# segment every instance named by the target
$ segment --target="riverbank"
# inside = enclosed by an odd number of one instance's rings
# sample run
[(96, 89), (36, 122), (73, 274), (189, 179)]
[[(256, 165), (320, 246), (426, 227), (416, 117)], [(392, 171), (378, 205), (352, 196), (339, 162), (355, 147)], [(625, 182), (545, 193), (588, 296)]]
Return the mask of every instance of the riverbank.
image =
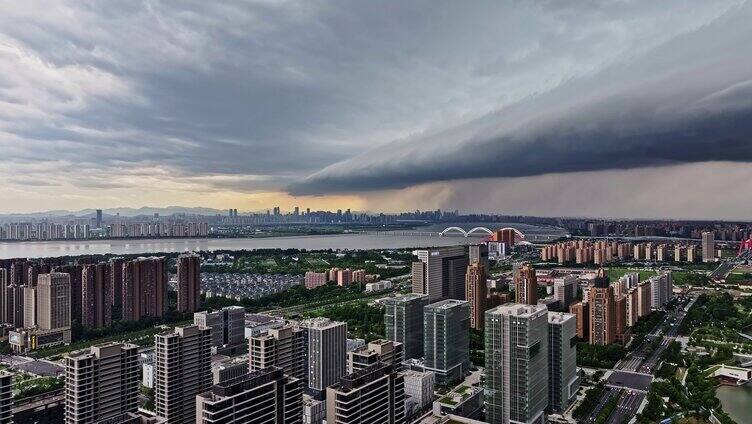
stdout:
[(145, 239), (122, 240), (70, 241), (51, 241), (16, 243), (0, 243), (0, 259), (21, 258), (35, 258), (69, 256), (110, 254), (117, 255), (129, 255), (167, 253), (178, 253), (190, 251), (226, 251), (268, 249), (345, 250), (398, 249), (462, 245), (477, 243), (484, 239), (486, 235), (466, 237), (443, 237), (436, 235), (411, 236), (360, 234), (348, 234), (255, 238)]
[(716, 390), (716, 397), (720, 400), (723, 410), (733, 419), (738, 423), (752, 423), (752, 397), (752, 384), (748, 383), (742, 386), (732, 385), (721, 385)]

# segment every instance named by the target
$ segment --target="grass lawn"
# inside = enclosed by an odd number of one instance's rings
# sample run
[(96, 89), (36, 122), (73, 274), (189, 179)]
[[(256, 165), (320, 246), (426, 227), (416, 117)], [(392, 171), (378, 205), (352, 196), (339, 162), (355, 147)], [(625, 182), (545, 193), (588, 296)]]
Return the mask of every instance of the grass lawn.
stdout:
[(312, 266), (316, 267), (329, 266), (329, 262), (321, 258), (317, 257), (307, 257), (305, 260)]
[[(139, 345), (151, 345), (154, 341), (154, 335), (166, 331), (168, 331), (162, 328), (148, 328), (91, 340), (83, 340), (67, 345), (61, 345), (29, 352), (28, 356), (39, 359), (46, 358), (54, 360), (57, 357), (73, 351), (87, 348), (93, 345), (98, 344), (115, 341), (116, 342), (127, 342)], [(191, 320), (186, 322), (171, 324), (167, 326), (173, 328), (176, 326), (192, 324)]]
[(640, 281), (644, 281), (653, 276), (657, 275), (657, 272), (651, 269), (641, 268), (608, 267), (608, 276), (611, 281), (617, 281), (621, 277), (626, 274), (634, 272), (638, 272)]
[(276, 266), (277, 266), (277, 263), (275, 259), (273, 258), (265, 258), (261, 263), (262, 265), (271, 267)]

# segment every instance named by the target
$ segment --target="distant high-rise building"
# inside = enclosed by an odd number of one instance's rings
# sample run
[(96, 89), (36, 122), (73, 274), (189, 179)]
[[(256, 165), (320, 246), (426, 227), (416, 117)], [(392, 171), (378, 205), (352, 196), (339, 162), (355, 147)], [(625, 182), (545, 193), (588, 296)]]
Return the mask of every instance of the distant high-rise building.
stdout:
[(286, 374), (297, 378), (303, 381), (307, 381), (308, 364), (307, 339), (308, 333), (303, 329), (290, 325), (275, 329), (270, 329), (259, 335), (249, 338), (249, 367), (251, 371), (256, 371), (271, 367), (277, 367), (283, 370)]
[(698, 261), (698, 257), (697, 246), (695, 245), (688, 245), (686, 248), (686, 261), (692, 263)]
[(38, 282), (36, 290), (37, 298), (37, 323), (39, 328), (43, 330), (53, 330), (71, 327), (71, 292), (70, 275), (62, 273), (51, 273), (49, 274), (40, 274), (38, 278)]
[(194, 312), (199, 309), (201, 300), (201, 259), (199, 255), (193, 254), (185, 254), (179, 256), (177, 260), (177, 308), (179, 312)]
[(211, 330), (207, 327), (194, 326), (178, 327), (172, 332), (161, 333), (155, 336), (155, 410), (157, 416), (166, 419), (168, 424), (183, 424), (196, 423), (196, 396), (210, 389), (212, 383), (211, 362)]
[(0, 267), (0, 323), (8, 323), (8, 311), (9, 307), (8, 294), (8, 289), (9, 283), (7, 275), (7, 269)]
[(23, 286), (23, 292), (24, 302), (23, 300), (24, 313), (23, 328), (32, 328), (37, 326), (38, 309), (37, 306), (36, 287), (28, 286)]
[(628, 327), (634, 326), (637, 321), (639, 317), (639, 295), (638, 288), (637, 287), (630, 289), (626, 295), (626, 322)]
[(92, 264), (83, 266), (82, 277), (82, 325), (90, 327), (102, 327), (111, 325), (113, 296), (111, 291), (110, 266), (107, 262), (106, 263)]
[(306, 289), (312, 289), (316, 287), (322, 286), (327, 284), (328, 278), (328, 272), (322, 272), (308, 271), (305, 273), (304, 282)]
[(245, 342), (244, 332), (245, 330), (245, 308), (238, 306), (228, 306), (216, 311), (204, 311), (194, 313), (194, 325), (211, 328), (211, 347), (220, 348), (227, 346), (242, 346)]
[(673, 285), (671, 272), (666, 272), (650, 278), (648, 282), (650, 285), (650, 307), (654, 310), (660, 309), (672, 299)]
[(538, 303), (537, 290), (537, 279), (535, 269), (529, 264), (524, 264), (515, 268), (513, 278), (514, 282), (516, 302), (525, 304), (534, 305)]
[(702, 258), (703, 262), (711, 262), (715, 260), (715, 235), (713, 231), (709, 231), (705, 232), (702, 232)]
[(549, 312), (548, 317), (549, 356), (548, 367), (549, 384), (548, 397), (551, 410), (558, 413), (563, 413), (574, 399), (579, 387), (579, 378), (577, 374), (576, 355), (576, 317), (572, 314)]
[(367, 368), (340, 378), (338, 383), (326, 388), (326, 422), (333, 424), (363, 424), (367, 423), (392, 424), (405, 424), (404, 375), (395, 371), (391, 365), (379, 363)]
[(113, 422), (121, 422), (116, 419), (128, 413), (135, 413), (138, 409), (138, 401), (140, 369), (138, 362), (138, 348), (135, 344), (107, 343), (69, 354), (65, 359), (65, 424)]
[(119, 315), (122, 315), (123, 287), (123, 266), (125, 262), (125, 258), (111, 258), (109, 262), (110, 271), (109, 269), (110, 287), (108, 290), (112, 293), (112, 306), (117, 310)]
[(13, 374), (4, 371), (0, 371), (0, 423), (13, 423), (13, 406), (12, 383)]
[(510, 424), (515, 423), (544, 424), (546, 419), (544, 412), (549, 403), (548, 364), (549, 359), (548, 314), (547, 308), (542, 305), (529, 305), (516, 303), (499, 306), (486, 312), (485, 337), (485, 356), (486, 372), (485, 387), (486, 421), (491, 424)]
[(25, 325), (25, 315), (26, 311), (25, 304), (25, 286), (14, 284), (7, 285), (6, 294), (6, 322), (10, 324), (15, 328), (23, 328)]
[(484, 320), (484, 315), (486, 308), (487, 287), (486, 286), (486, 270), (480, 262), (474, 260), (468, 268), (466, 275), (466, 288), (465, 299), (470, 303), (470, 327), (479, 330), (483, 330)]
[(497, 242), (503, 242), (506, 246), (511, 247), (515, 245), (516, 241), (516, 231), (510, 228), (501, 229), (496, 231), (492, 236), (493, 240)]
[(679, 262), (683, 261), (685, 259), (685, 255), (683, 253), (685, 248), (681, 245), (677, 244), (674, 248), (674, 261)]
[(54, 268), (54, 272), (69, 274), (70, 286), (70, 312), (71, 322), (75, 321), (80, 323), (82, 319), (82, 278), (83, 266), (78, 264), (73, 265), (68, 265), (58, 266)]
[(232, 423), (237, 424), (296, 424), (301, 422), (302, 416), (302, 385), (299, 379), (285, 375), (280, 368), (268, 368), (246, 374), (242, 376), (222, 383), (216, 384), (209, 390), (196, 395), (196, 424)]
[(155, 257), (145, 258), (141, 257), (131, 261), (125, 262), (123, 270), (123, 289), (122, 311), (123, 319), (135, 321), (145, 317), (161, 317), (166, 309), (167, 285), (167, 265), (164, 257)]
[(430, 302), (445, 298), (464, 300), (465, 290), (465, 274), (468, 264), (468, 259), (464, 245), (454, 247), (445, 247), (427, 250), (417, 250), (412, 253), (417, 256), (418, 260), (412, 264), (412, 292), (418, 294), (424, 294), (429, 296)]
[(319, 392), (323, 392), (329, 386), (337, 382), (339, 378), (346, 373), (346, 364), (347, 324), (343, 322), (332, 321), (326, 318), (315, 318), (301, 322), (301, 327), (306, 329), (308, 336), (308, 374), (307, 379), (309, 388)]
[(424, 309), (424, 347), (425, 369), (436, 373), (437, 382), (446, 385), (461, 380), (470, 365), (469, 352), (469, 334), (470, 306), (468, 302), (451, 299), (447, 299), (428, 305)]
[(101, 229), (102, 227), (102, 211), (101, 209), (97, 209), (96, 212), (96, 227), (97, 229)]
[(615, 295), (614, 309), (615, 313), (615, 332), (616, 340), (624, 345), (628, 343), (630, 336), (628, 329), (627, 316), (627, 300), (626, 296), (622, 294)]
[(347, 362), (347, 373), (351, 374), (379, 362), (394, 365), (394, 369), (398, 371), (402, 370), (402, 363), (404, 359), (403, 347), (401, 343), (387, 340), (376, 340), (360, 348), (347, 352), (348, 357)]
[(613, 288), (603, 269), (601, 269), (598, 274), (588, 292), (588, 299), (590, 319), (590, 336), (589, 340), (590, 344), (606, 345), (616, 341), (616, 320), (615, 297)]
[(352, 282), (352, 270), (348, 268), (344, 269), (338, 270), (336, 277), (336, 281), (338, 286), (344, 287), (350, 285)]
[(482, 243), (475, 245), (469, 245), (469, 263), (472, 264), (476, 262), (479, 262), (487, 273), (490, 269), (489, 256), (489, 249), (488, 244)]
[(578, 302), (579, 303), (572, 304), (569, 309), (571, 314), (575, 315), (576, 319), (576, 333), (579, 338), (583, 340), (589, 341), (590, 334), (589, 331), (589, 326), (590, 320), (588, 303)]
[(649, 314), (651, 310), (652, 301), (651, 290), (651, 285), (649, 281), (646, 281), (639, 283), (637, 291), (638, 303), (638, 318), (643, 317)]
[(560, 308), (564, 310), (568, 310), (570, 305), (577, 299), (578, 279), (576, 276), (570, 274), (563, 277), (555, 278), (554, 281), (554, 297), (559, 303)]
[(423, 325), (423, 309), (429, 302), (428, 296), (412, 294), (384, 299), (385, 309), (385, 319), (386, 339), (403, 343), (404, 355), (406, 359), (411, 359), (423, 357), (424, 326)]
[(665, 244), (661, 244), (657, 246), (656, 253), (656, 260), (659, 262), (663, 262), (668, 261), (668, 253), (667, 255), (668, 248)]

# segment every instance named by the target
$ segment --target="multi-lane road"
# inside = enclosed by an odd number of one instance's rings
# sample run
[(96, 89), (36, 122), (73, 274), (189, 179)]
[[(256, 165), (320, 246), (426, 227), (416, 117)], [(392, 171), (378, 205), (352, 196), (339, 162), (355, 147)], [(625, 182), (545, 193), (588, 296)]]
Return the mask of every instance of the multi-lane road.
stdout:
[(739, 265), (744, 263), (752, 258), (752, 251), (743, 251), (740, 255), (735, 258), (722, 262), (709, 276), (714, 280), (720, 280), (725, 278), (733, 269)]
[[(619, 397), (617, 407), (610, 413), (607, 423), (612, 424), (627, 423), (637, 412), (648, 391), (658, 367), (662, 353), (677, 336), (679, 327), (686, 314), (686, 310), (695, 302), (695, 296), (685, 308), (678, 308), (668, 313), (651, 334), (647, 335), (641, 345), (614, 366), (613, 370), (606, 381), (606, 388), (597, 405), (584, 421), (591, 424), (602, 411), (607, 402), (615, 396)], [(656, 340), (661, 340), (655, 348), (651, 349)]]

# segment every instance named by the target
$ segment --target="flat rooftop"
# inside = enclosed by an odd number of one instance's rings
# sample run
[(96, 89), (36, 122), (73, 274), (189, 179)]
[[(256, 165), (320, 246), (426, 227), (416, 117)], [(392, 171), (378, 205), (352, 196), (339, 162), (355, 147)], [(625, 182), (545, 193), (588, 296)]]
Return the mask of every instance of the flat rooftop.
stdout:
[(502, 315), (510, 315), (524, 317), (529, 317), (543, 312), (547, 312), (548, 310), (546, 306), (541, 304), (533, 305), (514, 303), (502, 305), (485, 312), (488, 313)]
[(439, 309), (449, 309), (454, 307), (468, 304), (468, 302), (466, 301), (451, 299), (447, 299), (428, 305), (424, 308)]

